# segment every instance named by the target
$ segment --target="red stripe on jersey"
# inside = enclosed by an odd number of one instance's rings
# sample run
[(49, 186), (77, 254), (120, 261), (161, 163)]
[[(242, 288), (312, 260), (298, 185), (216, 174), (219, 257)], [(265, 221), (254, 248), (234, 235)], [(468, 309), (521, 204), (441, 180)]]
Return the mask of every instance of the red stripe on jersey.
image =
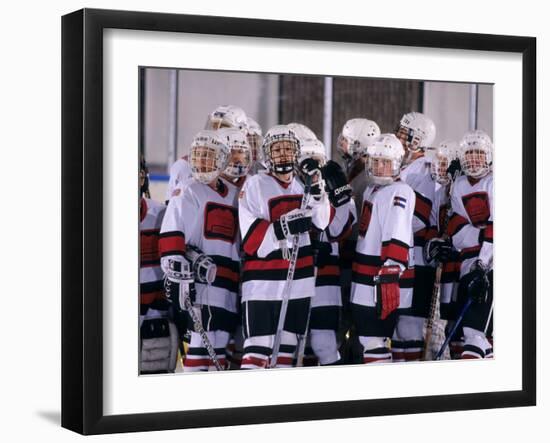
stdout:
[(179, 253), (183, 254), (186, 248), (185, 243), (185, 238), (182, 232), (175, 232), (173, 233), (161, 234), (159, 240), (159, 250), (162, 256), (165, 253), (171, 253), (169, 254)]
[(391, 357), (387, 356), (388, 357), (364, 357), (363, 359), (363, 363), (366, 364), (380, 362), (389, 362), (391, 361)]
[(493, 225), (492, 223), (487, 226), (487, 227), (483, 229), (483, 241), (490, 242), (492, 243), (493, 241)]
[(478, 246), (473, 246), (475, 247), (465, 248), (460, 251), (460, 257), (463, 261), (464, 259), (476, 257), (479, 253), (482, 247)]
[(436, 227), (432, 226), (426, 230), (425, 236), (425, 240), (427, 241), (437, 237), (438, 233)]
[(413, 268), (408, 268), (401, 274), (400, 279), (400, 280), (409, 279), (414, 279), (415, 275), (415, 269)]
[(218, 265), (217, 264), (216, 277), (220, 277), (228, 279), (236, 283), (238, 283), (239, 279), (239, 274), (226, 267)]
[(454, 213), (451, 217), (448, 224), (446, 232), (451, 237), (455, 235), (461, 228), (468, 224), (469, 224), (468, 220), (461, 216), (461, 215)]
[(432, 204), (430, 200), (419, 193), (415, 191), (416, 198), (415, 203), (414, 214), (422, 221), (426, 224), (430, 223), (429, 222), (431, 212)]
[(336, 210), (335, 209), (331, 204), (330, 209), (329, 224), (332, 223), (333, 220), (336, 214)]
[[(289, 265), (289, 261), (284, 259), (273, 259), (271, 260), (249, 260), (245, 261), (243, 268), (244, 271), (259, 270), (283, 270), (288, 269)], [(296, 269), (304, 268), (306, 267), (313, 266), (313, 256), (307, 256), (297, 259), (296, 265)]]
[(242, 360), (241, 363), (241, 367), (244, 366), (248, 365), (253, 366), (260, 368), (265, 368), (267, 367), (268, 359), (264, 359), (256, 357), (251, 356), (247, 356), (245, 355)]
[(263, 240), (265, 236), (266, 232), (269, 227), (269, 223), (265, 220), (261, 219), (257, 219), (251, 226), (245, 237), (243, 241), (243, 248), (244, 252), (248, 255), (255, 255)]
[(153, 303), (155, 301), (164, 299), (164, 293), (161, 291), (154, 291), (156, 292), (145, 293), (141, 293), (140, 296), (140, 304), (144, 305), (148, 305)]
[(364, 275), (371, 276), (377, 276), (380, 269), (380, 267), (376, 266), (360, 264), (361, 263), (354, 262), (352, 266), (352, 271)]
[(391, 259), (406, 265), (408, 264), (409, 247), (405, 244), (392, 239), (386, 244), (383, 243), (381, 257), (382, 262), (384, 262), (388, 259)]
[(339, 266), (333, 265), (326, 265), (328, 266), (319, 267), (318, 269), (317, 276), (339, 276), (340, 274), (340, 270)]
[(204, 358), (196, 359), (192, 358), (188, 355), (184, 363), (184, 367), (196, 367), (203, 366), (207, 367), (210, 366), (211, 362), (210, 358)]
[(293, 358), (291, 357), (282, 357), (278, 356), (277, 359), (277, 365), (292, 365), (293, 363)]

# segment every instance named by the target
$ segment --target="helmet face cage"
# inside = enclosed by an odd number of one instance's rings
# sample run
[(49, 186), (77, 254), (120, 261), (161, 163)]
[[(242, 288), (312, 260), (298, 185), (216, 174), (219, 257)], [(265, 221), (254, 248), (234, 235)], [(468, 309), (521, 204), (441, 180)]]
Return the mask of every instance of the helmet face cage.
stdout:
[(466, 134), (461, 142), (459, 150), (459, 159), (463, 170), (466, 175), (475, 178), (482, 178), (490, 172), (492, 167), (492, 143), (488, 135), (483, 132), (478, 130), (471, 133)]
[[(282, 174), (286, 174), (292, 172), (295, 167), (300, 147), (300, 144), (293, 131), (289, 129), (281, 129), (281, 127), (277, 127), (273, 132), (269, 131), (266, 134), (262, 147), (263, 155), (263, 159), (268, 169), (275, 173)], [(287, 147), (291, 147), (293, 152), (291, 158), (287, 158), (284, 153), (278, 151)], [(275, 152), (273, 152), (275, 147)]]
[(450, 178), (447, 172), (451, 159), (446, 155), (438, 150), (433, 157), (430, 166), (430, 170), (432, 179), (436, 181), (440, 184), (445, 185), (450, 182)]
[(405, 150), (408, 152), (414, 153), (420, 151), (423, 137), (422, 132), (406, 126), (400, 125), (396, 131), (396, 136), (401, 142)]
[(224, 171), (225, 174), (234, 178), (239, 178), (245, 176), (249, 171), (251, 164), (251, 153), (250, 146), (246, 143), (231, 143), (230, 146), (231, 149), (227, 166)]
[(261, 135), (254, 133), (250, 133), (250, 131), (247, 135), (247, 140), (249, 145), (251, 149), (251, 160), (254, 162), (258, 161), (260, 156), (260, 150), (263, 142), (263, 138)]
[(198, 135), (193, 142), (190, 153), (190, 161), (193, 178), (204, 184), (208, 184), (215, 180), (226, 167), (228, 159), (228, 148), (219, 140), (210, 136)]
[(404, 150), (400, 142), (394, 134), (387, 134), (379, 137), (376, 141), (375, 144), (369, 147), (367, 152), (366, 173), (372, 182), (379, 185), (387, 185), (393, 183), (399, 175), (404, 154)]

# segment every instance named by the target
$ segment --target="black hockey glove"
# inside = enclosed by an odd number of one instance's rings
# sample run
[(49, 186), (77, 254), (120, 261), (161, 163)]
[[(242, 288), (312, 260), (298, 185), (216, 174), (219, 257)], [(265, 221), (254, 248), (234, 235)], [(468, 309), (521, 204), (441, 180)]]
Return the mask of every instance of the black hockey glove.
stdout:
[(470, 272), (463, 276), (460, 281), (460, 285), (462, 288), (473, 301), (481, 304), (486, 302), (490, 283), (487, 274), (488, 272), (486, 267), (479, 260), (474, 263), (470, 269)]
[(318, 161), (312, 158), (305, 158), (300, 164), (298, 168), (300, 176), (304, 182), (309, 184), (310, 188), (308, 192), (312, 195), (319, 195), (322, 193), (321, 184), (321, 172), (320, 165)]
[(460, 161), (457, 159), (453, 160), (452, 160), (446, 172), (450, 176), (451, 180), (455, 180), (461, 173), (461, 168)]
[(435, 261), (441, 263), (445, 263), (454, 260), (458, 258), (458, 254), (456, 250), (454, 250), (452, 245), (449, 240), (445, 240), (441, 238), (433, 238), (426, 243), (424, 247), (424, 257), (426, 262), (431, 263)]
[(311, 210), (295, 209), (281, 216), (279, 220), (275, 221), (273, 224), (275, 234), (278, 240), (289, 239), (298, 234), (310, 231), (312, 227), (312, 223)]
[(331, 203), (333, 207), (338, 207), (349, 202), (352, 194), (352, 190), (340, 165), (334, 161), (330, 160), (326, 164), (321, 170), (325, 184), (325, 188)]

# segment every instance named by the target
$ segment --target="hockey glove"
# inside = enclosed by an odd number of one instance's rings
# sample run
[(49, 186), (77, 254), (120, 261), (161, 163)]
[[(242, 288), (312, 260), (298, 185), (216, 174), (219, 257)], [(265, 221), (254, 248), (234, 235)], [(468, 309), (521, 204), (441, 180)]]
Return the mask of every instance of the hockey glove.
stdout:
[(332, 206), (336, 208), (345, 204), (351, 200), (352, 190), (340, 165), (334, 161), (330, 160), (326, 164), (322, 169), (322, 173), (325, 184), (325, 188)]
[(295, 235), (309, 231), (312, 226), (312, 217), (311, 210), (295, 209), (283, 215), (276, 221), (273, 224), (275, 234), (278, 240), (290, 239)]
[(322, 194), (324, 187), (324, 183), (322, 179), (322, 176), (319, 162), (312, 158), (305, 158), (300, 164), (298, 168), (299, 172), (303, 179), (306, 184), (309, 180), (310, 188), (309, 193), (312, 195), (317, 196)]
[(200, 249), (190, 245), (188, 245), (184, 256), (189, 260), (195, 278), (198, 282), (207, 284), (209, 285), (213, 283), (216, 277), (217, 267), (212, 258), (203, 253)]
[(455, 180), (461, 173), (461, 168), (460, 161), (457, 159), (453, 160), (452, 160), (449, 166), (446, 171), (449, 176), (451, 180)]
[(441, 238), (433, 238), (426, 243), (423, 250), (424, 254), (424, 258), (427, 263), (431, 263), (435, 261), (441, 263), (445, 263), (453, 260), (457, 258), (457, 254), (449, 240), (445, 240)]
[(400, 266), (395, 265), (391, 265), (389, 266), (383, 266), (380, 270), (378, 274), (374, 279), (375, 287), (375, 300), (378, 317), (382, 320), (386, 319), (388, 316), (398, 308), (400, 301), (399, 279), (401, 272)]
[(178, 334), (175, 326), (166, 316), (157, 318), (145, 319), (142, 324), (140, 330), (141, 345), (140, 350), (140, 373), (159, 373), (174, 372), (176, 366), (176, 362), (178, 346)]
[(486, 302), (490, 283), (487, 275), (488, 271), (485, 265), (478, 259), (470, 268), (470, 272), (463, 276), (460, 281), (462, 288), (473, 301), (481, 304)]

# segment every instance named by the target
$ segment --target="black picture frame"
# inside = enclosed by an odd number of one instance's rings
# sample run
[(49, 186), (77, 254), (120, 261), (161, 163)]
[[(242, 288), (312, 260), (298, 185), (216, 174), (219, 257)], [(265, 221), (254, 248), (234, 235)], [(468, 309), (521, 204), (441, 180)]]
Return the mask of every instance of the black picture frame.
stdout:
[[(88, 9), (83, 9), (62, 17), (62, 426), (83, 434), (93, 434), (296, 421), (524, 406), (536, 405), (536, 159), (536, 38), (462, 33), (234, 18)], [(522, 389), (514, 391), (282, 405), (106, 416), (103, 411), (102, 266), (103, 120), (103, 31), (109, 28), (308, 40), (508, 52), (522, 54), (522, 126), (523, 130), (522, 151), (523, 168), (522, 245)]]

